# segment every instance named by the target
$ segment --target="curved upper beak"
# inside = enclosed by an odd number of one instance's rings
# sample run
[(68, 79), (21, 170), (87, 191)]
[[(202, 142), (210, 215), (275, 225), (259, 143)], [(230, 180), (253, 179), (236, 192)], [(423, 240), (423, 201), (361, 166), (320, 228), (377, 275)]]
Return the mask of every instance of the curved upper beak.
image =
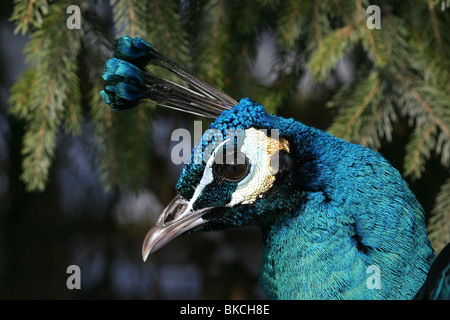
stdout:
[(150, 253), (154, 252), (179, 235), (197, 226), (207, 222), (207, 220), (202, 219), (202, 215), (213, 208), (204, 208), (197, 210), (193, 210), (192, 205), (181, 197), (180, 195), (177, 195), (162, 212), (157, 221), (155, 226), (149, 230), (145, 238), (142, 249), (143, 260), (145, 261)]

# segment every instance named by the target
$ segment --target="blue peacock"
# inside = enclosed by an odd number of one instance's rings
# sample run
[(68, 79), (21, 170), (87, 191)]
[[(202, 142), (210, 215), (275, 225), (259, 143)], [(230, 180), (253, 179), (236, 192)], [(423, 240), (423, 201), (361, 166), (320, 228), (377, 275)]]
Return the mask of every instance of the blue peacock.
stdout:
[[(236, 101), (197, 77), (161, 54), (150, 44), (139, 38), (121, 37), (116, 41), (113, 58), (107, 61), (103, 75), (105, 87), (101, 94), (105, 102), (116, 110), (125, 110), (134, 106), (143, 99), (149, 99), (159, 105), (215, 119), (194, 148), (189, 162), (184, 168), (176, 186), (177, 195), (162, 213), (145, 238), (142, 251), (144, 260), (153, 252), (180, 234), (201, 231), (213, 231), (255, 224), (261, 228), (263, 236), (263, 251), (259, 277), (260, 284), (269, 299), (448, 299), (450, 295), (450, 245), (436, 258), (427, 235), (423, 209), (397, 170), (378, 153), (362, 146), (350, 143), (297, 121), (266, 113), (263, 106), (247, 98)], [(145, 67), (149, 64), (166, 68), (182, 80), (184, 86), (156, 76)], [(379, 277), (378, 287), (368, 281), (377, 270)]]

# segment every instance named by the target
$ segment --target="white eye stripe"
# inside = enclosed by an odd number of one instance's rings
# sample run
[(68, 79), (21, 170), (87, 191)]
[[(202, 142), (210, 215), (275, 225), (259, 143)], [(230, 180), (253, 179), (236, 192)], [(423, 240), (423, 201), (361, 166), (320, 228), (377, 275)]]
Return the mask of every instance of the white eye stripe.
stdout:
[(213, 164), (215, 161), (216, 155), (219, 149), (220, 148), (231, 139), (226, 139), (226, 140), (222, 142), (216, 147), (207, 161), (203, 174), (203, 175), (199, 183), (194, 192), (194, 194), (189, 202), (187, 206), (186, 212), (188, 212), (188, 210), (191, 210), (195, 202), (201, 194), (205, 187), (213, 181), (213, 175), (212, 168)]
[(232, 195), (232, 198), (230, 202), (227, 206), (231, 207), (237, 204), (247, 204), (252, 203), (262, 194), (272, 187), (275, 180), (274, 174), (270, 164), (271, 156), (270, 150), (274, 140), (261, 131), (253, 128), (249, 129), (245, 130), (245, 138), (241, 150), (248, 158), (252, 165), (249, 174), (239, 183), (237, 188)]

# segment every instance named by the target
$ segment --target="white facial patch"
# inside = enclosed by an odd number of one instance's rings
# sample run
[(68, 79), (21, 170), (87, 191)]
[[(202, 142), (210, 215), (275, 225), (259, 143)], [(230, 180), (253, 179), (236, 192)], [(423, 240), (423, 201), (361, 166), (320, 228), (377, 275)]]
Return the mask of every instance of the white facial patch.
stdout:
[(272, 187), (275, 180), (275, 176), (276, 172), (273, 168), (271, 163), (272, 155), (279, 150), (283, 149), (289, 152), (289, 145), (287, 141), (283, 139), (277, 140), (269, 137), (262, 131), (252, 128), (245, 130), (245, 137), (244, 142), (241, 148), (241, 152), (245, 154), (249, 160), (251, 166), (249, 174), (239, 183), (237, 189), (233, 192), (231, 201), (227, 206), (231, 207), (237, 204), (248, 204), (252, 203), (261, 195)]
[(193, 195), (186, 208), (185, 212), (180, 215), (181, 216), (185, 215), (192, 211), (194, 203), (198, 198), (206, 186), (212, 182), (213, 180), (212, 166), (215, 160), (216, 155), (218, 151), (224, 144), (230, 140), (231, 139), (227, 139), (219, 144), (215, 149), (208, 160), (205, 167), (203, 175), (198, 185), (195, 190)]
[[(253, 203), (256, 199), (273, 186), (278, 167), (278, 164), (275, 165), (271, 162), (274, 160), (273, 155), (279, 150), (284, 150), (289, 152), (289, 143), (284, 139), (275, 139), (267, 136), (263, 131), (251, 128), (245, 130), (245, 137), (240, 150), (248, 159), (250, 164), (250, 171), (246, 177), (238, 183), (237, 189), (233, 192), (231, 200), (227, 205), (229, 207), (239, 204), (248, 204)], [(213, 165), (216, 161), (216, 157), (220, 150), (230, 139), (226, 139), (216, 147), (207, 161), (204, 169), (202, 178), (196, 188), (192, 197), (187, 206), (186, 211), (179, 216), (187, 214), (192, 211), (193, 206), (207, 185), (214, 181), (213, 170)]]

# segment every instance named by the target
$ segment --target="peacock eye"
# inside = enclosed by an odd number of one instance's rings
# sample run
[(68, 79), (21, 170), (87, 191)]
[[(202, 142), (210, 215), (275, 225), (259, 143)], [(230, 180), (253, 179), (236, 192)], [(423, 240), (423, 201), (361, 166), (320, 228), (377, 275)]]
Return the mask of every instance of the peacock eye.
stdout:
[(249, 161), (247, 157), (243, 156), (238, 162), (236, 158), (235, 160), (230, 163), (226, 163), (222, 165), (221, 166), (220, 175), (221, 175), (223, 179), (231, 181), (239, 181), (243, 179), (248, 174), (250, 169), (250, 165)]
[(236, 164), (234, 165), (225, 165), (223, 171), (223, 177), (227, 179), (232, 181), (236, 181), (240, 180), (246, 176), (249, 170), (248, 171), (248, 166), (245, 164)]

